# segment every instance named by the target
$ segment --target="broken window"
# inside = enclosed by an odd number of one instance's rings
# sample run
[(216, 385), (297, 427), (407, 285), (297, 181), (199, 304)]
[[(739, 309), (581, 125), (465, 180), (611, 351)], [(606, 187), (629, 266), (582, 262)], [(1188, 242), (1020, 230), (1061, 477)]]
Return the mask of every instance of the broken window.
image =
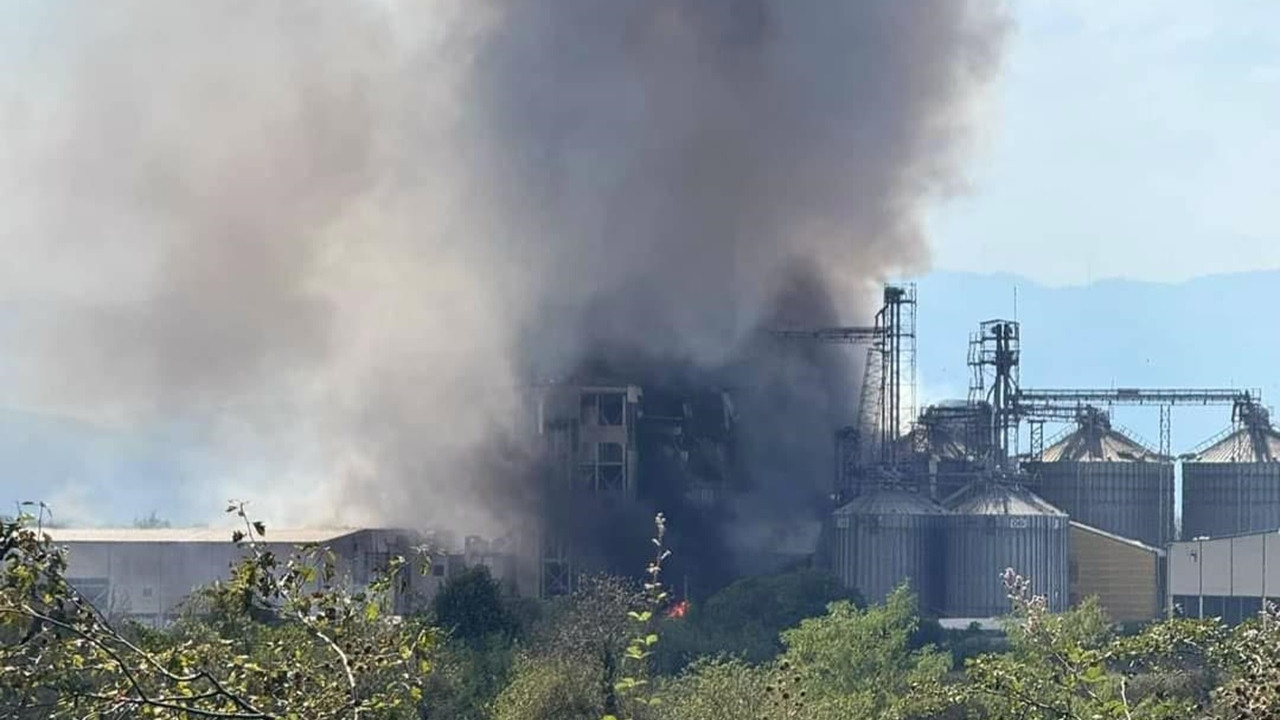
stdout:
[(594, 393), (582, 393), (580, 401), (580, 421), (583, 426), (593, 426), (599, 424), (599, 396)]
[(619, 393), (599, 394), (599, 420), (601, 425), (610, 426), (620, 426), (624, 424), (625, 395)]

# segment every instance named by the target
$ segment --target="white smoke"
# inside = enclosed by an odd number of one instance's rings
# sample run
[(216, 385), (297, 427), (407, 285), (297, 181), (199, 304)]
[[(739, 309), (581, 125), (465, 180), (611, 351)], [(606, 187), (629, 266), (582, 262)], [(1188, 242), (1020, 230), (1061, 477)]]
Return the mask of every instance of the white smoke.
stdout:
[(198, 478), (181, 489), (184, 502), (215, 504), (231, 494), (260, 498), (263, 511), (284, 521), (491, 524), (519, 503), (490, 461), (495, 439), (520, 415), (517, 389), (529, 374), (567, 372), (593, 347), (626, 347), (706, 365), (729, 363), (761, 320), (774, 314), (799, 262), (834, 301), (835, 318), (855, 322), (872, 283), (926, 260), (919, 215), (926, 201), (957, 186), (971, 92), (992, 74), (1005, 24), (1002, 8), (992, 3), (783, 0), (382, 0), (207, 2), (51, 0), (39, 9), (14, 4), (0, 11), (0, 22), (29, 22), (32, 37), (0, 84), (0, 287), (7, 401), (142, 427), (182, 420), (203, 428)]

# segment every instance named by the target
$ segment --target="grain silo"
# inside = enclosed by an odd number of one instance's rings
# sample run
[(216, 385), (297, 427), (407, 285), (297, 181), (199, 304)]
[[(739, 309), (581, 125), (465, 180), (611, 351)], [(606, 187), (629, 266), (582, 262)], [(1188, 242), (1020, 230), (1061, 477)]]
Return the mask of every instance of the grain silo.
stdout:
[(1074, 428), (1068, 435), (1045, 450), (1041, 460), (1027, 465), (1028, 472), (1037, 478), (1037, 494), (1068, 514), (1072, 519), (1107, 532), (1160, 548), (1173, 540), (1174, 516), (1174, 464), (1113, 427), (1105, 414), (1093, 411), (1080, 415)]
[(834, 512), (831, 546), (831, 561), (835, 573), (846, 587), (858, 591), (867, 602), (880, 602), (899, 585), (906, 581), (917, 596), (921, 609), (931, 614), (939, 612), (942, 596), (942, 537), (946, 509), (916, 492), (894, 488), (877, 488), (857, 497)]
[(955, 618), (986, 618), (1004, 615), (1010, 611), (1010, 603), (1001, 577), (1009, 567), (1030, 580), (1032, 591), (1047, 598), (1052, 611), (1064, 610), (1069, 600), (1068, 565), (1069, 521), (1065, 513), (1019, 485), (983, 480), (970, 485), (946, 500), (951, 512), (945, 518), (945, 614)]
[(1194, 459), (1183, 464), (1182, 537), (1188, 539), (1280, 530), (1280, 434), (1270, 423), (1267, 411), (1259, 406), (1247, 405), (1236, 408), (1236, 429), (1195, 455)]

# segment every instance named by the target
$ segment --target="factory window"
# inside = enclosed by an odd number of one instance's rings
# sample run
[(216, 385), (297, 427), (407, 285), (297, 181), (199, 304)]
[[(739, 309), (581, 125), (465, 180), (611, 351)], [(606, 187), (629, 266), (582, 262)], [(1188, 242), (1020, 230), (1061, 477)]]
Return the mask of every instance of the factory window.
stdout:
[(446, 571), (445, 564), (438, 560), (431, 563), (431, 574), (435, 577), (443, 577)]
[(581, 395), (580, 406), (580, 421), (583, 426), (593, 426), (598, 424), (599, 395), (592, 393), (585, 393)]
[(620, 426), (624, 424), (625, 397), (623, 393), (583, 393), (580, 400), (580, 423), (585, 426)]
[(614, 426), (619, 426), (623, 424), (624, 408), (625, 407), (624, 396), (619, 393), (610, 393), (600, 395), (599, 417), (601, 425)]
[(109, 578), (68, 578), (68, 582), (79, 595), (95, 607), (104, 611), (109, 610), (110, 586)]

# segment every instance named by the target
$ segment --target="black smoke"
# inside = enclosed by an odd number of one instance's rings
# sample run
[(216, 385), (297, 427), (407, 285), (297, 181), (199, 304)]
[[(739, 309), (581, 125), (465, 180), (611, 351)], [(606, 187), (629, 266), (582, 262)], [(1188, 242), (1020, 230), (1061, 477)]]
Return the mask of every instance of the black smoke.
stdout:
[[(534, 377), (574, 375), (600, 358), (634, 383), (668, 375), (677, 386), (732, 389), (741, 418), (734, 480), (745, 489), (733, 507), (705, 524), (706, 564), (739, 568), (756, 549), (777, 543), (773, 528), (807, 516), (830, 480), (830, 430), (853, 412), (855, 366), (835, 348), (770, 346), (757, 331), (774, 323), (866, 323), (877, 283), (885, 276), (922, 267), (927, 257), (921, 217), (928, 202), (958, 189), (975, 99), (995, 70), (1006, 23), (1002, 5), (974, 0), (484, 0), (203, 3), (50, 1), (39, 11), (8, 5), (0, 22), (29, 23), (33, 40), (24, 61), (3, 68), (0, 242), (7, 362), (5, 401), (148, 428), (180, 420), (202, 438), (196, 454), (217, 459), (170, 483), (173, 503), (214, 508), (229, 495), (248, 497), (279, 521), (455, 525), (495, 532), (513, 517), (554, 513), (530, 484), (523, 449), (500, 442), (525, 428), (523, 387)], [(673, 501), (656, 483), (652, 506)]]

